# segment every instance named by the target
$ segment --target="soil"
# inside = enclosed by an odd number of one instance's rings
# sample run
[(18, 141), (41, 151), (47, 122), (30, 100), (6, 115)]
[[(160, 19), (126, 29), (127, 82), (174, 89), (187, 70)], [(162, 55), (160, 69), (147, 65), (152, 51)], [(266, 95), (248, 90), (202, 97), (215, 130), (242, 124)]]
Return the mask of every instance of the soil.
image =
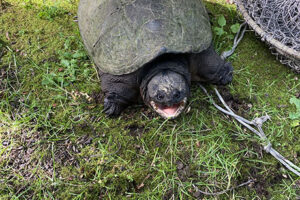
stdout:
[(127, 126), (126, 125), (125, 129), (129, 130), (128, 134), (133, 137), (141, 137), (144, 131), (144, 127), (140, 126), (137, 124), (132, 124)]
[(37, 160), (33, 156), (35, 152), (38, 147), (38, 142), (40, 139), (39, 133), (28, 134), (28, 130), (22, 130), (20, 135), (15, 136), (15, 137), (19, 137), (20, 144), (10, 144), (10, 134), (7, 135), (4, 139), (2, 144), (5, 146), (9, 146), (9, 145), (13, 146), (12, 150), (6, 156), (2, 157), (6, 162), (7, 163), (6, 167), (13, 168), (16, 173), (20, 174), (26, 179), (33, 179), (35, 174), (31, 172), (37, 164)]
[(237, 95), (233, 96), (230, 92), (228, 87), (224, 86), (218, 86), (218, 89), (224, 100), (231, 109), (237, 113), (243, 115), (247, 115), (248, 111), (252, 108), (252, 104), (250, 100), (246, 99), (242, 99)]
[(6, 9), (12, 5), (10, 4), (9, 3), (2, 0), (0, 0), (0, 14), (1, 12), (2, 11)]
[(170, 189), (164, 194), (163, 199), (164, 200), (177, 199), (178, 195), (176, 191), (173, 190), (175, 189)]
[(190, 167), (187, 165), (186, 165), (180, 161), (179, 160), (176, 162), (177, 170), (178, 178), (183, 182), (187, 181), (187, 180), (191, 175)]

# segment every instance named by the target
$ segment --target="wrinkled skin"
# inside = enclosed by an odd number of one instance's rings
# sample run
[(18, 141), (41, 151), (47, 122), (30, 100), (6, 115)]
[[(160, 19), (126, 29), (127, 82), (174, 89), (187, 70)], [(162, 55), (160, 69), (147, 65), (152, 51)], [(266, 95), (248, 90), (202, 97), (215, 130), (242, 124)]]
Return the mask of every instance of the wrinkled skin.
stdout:
[(163, 118), (174, 118), (181, 114), (185, 107), (190, 93), (190, 82), (193, 81), (206, 82), (221, 85), (229, 84), (232, 80), (232, 73), (233, 69), (230, 63), (224, 61), (220, 57), (214, 50), (211, 45), (208, 49), (200, 53), (194, 54), (177, 54), (163, 55), (135, 72), (130, 74), (120, 75), (113, 75), (100, 72), (102, 88), (105, 94), (104, 105), (104, 111), (107, 115), (112, 116), (118, 115), (129, 105), (136, 103), (141, 96), (145, 104), (149, 106)]

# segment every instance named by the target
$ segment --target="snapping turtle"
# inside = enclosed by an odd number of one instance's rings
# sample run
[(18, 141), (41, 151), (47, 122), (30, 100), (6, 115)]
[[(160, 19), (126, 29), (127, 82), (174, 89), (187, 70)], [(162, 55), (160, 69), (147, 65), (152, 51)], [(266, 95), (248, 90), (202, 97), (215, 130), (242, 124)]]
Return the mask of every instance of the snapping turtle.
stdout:
[(80, 0), (78, 14), (79, 28), (85, 47), (97, 67), (100, 77), (102, 90), (105, 94), (104, 105), (104, 110), (107, 115), (119, 115), (123, 109), (130, 105), (138, 102), (139, 97), (142, 97), (143, 101), (160, 115), (165, 118), (175, 118), (183, 111), (190, 93), (190, 87), (191, 81), (201, 81), (216, 84), (226, 84), (232, 81), (232, 67), (230, 63), (224, 61), (214, 50), (212, 44), (212, 35), (209, 17), (201, 0), (84, 0)]

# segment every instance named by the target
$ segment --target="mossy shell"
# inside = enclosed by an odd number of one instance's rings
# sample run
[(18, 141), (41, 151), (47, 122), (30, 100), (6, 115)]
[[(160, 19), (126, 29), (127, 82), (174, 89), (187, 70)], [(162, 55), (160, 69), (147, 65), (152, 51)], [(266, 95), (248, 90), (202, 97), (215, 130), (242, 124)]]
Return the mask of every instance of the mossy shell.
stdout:
[(158, 56), (165, 53), (184, 53), (188, 52), (195, 53), (201, 52), (209, 47), (212, 41), (212, 37), (211, 28), (208, 15), (201, 0), (81, 0), (79, 4), (78, 14), (79, 26), (80, 32), (87, 50), (97, 66), (102, 72), (118, 75), (127, 74), (135, 71)]

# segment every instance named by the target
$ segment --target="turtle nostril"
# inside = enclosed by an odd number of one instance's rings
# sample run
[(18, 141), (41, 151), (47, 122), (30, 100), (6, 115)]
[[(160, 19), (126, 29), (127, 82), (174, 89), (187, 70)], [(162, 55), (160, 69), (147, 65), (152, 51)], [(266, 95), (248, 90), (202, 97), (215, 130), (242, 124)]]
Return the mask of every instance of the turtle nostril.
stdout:
[(178, 91), (176, 91), (173, 96), (175, 99), (179, 99), (180, 97), (180, 92)]

